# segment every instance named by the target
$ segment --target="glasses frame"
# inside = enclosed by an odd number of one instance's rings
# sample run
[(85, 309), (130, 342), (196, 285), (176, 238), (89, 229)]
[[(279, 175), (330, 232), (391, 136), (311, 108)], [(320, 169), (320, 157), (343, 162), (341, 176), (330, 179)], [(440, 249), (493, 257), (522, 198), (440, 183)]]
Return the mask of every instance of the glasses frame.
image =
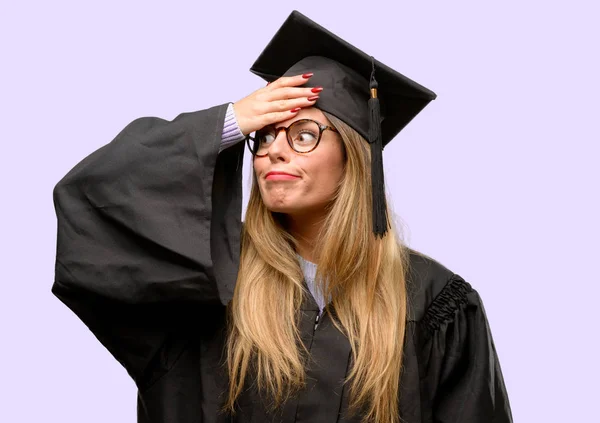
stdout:
[[(285, 131), (286, 137), (288, 144), (293, 151), (299, 154), (304, 154), (309, 153), (315, 150), (318, 146), (322, 138), (322, 135), (325, 130), (330, 130), (334, 132), (339, 133), (339, 131), (334, 127), (323, 124), (312, 119), (301, 119), (292, 123), (287, 127), (278, 127), (274, 128), (275, 132), (275, 138), (277, 138), (282, 130)], [(289, 133), (290, 128), (294, 125), (303, 122), (312, 122), (316, 124), (319, 128), (319, 133), (317, 141), (311, 149), (307, 151), (299, 151), (294, 148), (293, 142), (290, 138)], [(250, 141), (256, 141), (255, 136), (254, 138), (247, 134), (246, 139), (247, 145), (252, 155), (256, 157), (266, 157), (268, 154), (268, 148), (267, 153), (260, 155), (254, 153), (251, 146)]]

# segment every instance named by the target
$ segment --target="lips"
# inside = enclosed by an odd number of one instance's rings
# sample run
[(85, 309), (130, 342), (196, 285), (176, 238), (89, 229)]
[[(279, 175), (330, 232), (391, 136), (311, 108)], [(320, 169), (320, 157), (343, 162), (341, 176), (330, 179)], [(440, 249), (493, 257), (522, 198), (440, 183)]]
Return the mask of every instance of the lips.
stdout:
[(265, 176), (265, 179), (270, 180), (294, 180), (299, 178), (299, 176), (291, 174), (286, 172), (276, 171), (270, 171), (272, 172), (268, 172)]

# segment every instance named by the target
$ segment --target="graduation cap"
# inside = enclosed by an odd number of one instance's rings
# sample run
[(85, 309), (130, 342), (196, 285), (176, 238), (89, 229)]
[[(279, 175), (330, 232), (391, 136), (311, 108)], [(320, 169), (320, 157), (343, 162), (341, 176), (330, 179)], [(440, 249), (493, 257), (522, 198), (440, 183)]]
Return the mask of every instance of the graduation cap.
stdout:
[(270, 83), (282, 76), (292, 76), (309, 72), (315, 73), (304, 86), (321, 86), (325, 89), (320, 92), (316, 107), (337, 117), (361, 134), (371, 145), (373, 204), (373, 231), (376, 236), (384, 236), (389, 227), (386, 208), (383, 175), (382, 150), (430, 101), (436, 98), (436, 94), (373, 58), (297, 11), (293, 11), (280, 28), (249, 70)]

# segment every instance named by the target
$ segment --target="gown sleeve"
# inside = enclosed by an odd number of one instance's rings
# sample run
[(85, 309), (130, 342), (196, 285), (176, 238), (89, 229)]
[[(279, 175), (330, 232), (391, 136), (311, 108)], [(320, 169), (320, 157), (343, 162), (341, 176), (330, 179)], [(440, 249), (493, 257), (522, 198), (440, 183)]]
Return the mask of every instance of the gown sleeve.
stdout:
[(52, 191), (57, 219), (57, 242), (55, 276), (52, 292), (78, 316), (118, 361), (123, 365), (139, 387), (148, 385), (172, 364), (184, 346), (169, 339), (184, 339), (178, 334), (191, 325), (202, 326), (223, 310), (233, 294), (239, 260), (241, 221), (241, 175), (243, 144), (236, 145), (219, 152), (227, 104), (205, 110), (181, 114), (171, 121), (150, 117), (136, 119), (128, 125), (110, 142), (83, 159), (58, 182)]
[(499, 361), (483, 304), (479, 295), (461, 276), (454, 274), (429, 307), (420, 323), (421, 334), (422, 394), (429, 402), (429, 409), (432, 413), (431, 420), (436, 423), (508, 423), (513, 421), (508, 397)]

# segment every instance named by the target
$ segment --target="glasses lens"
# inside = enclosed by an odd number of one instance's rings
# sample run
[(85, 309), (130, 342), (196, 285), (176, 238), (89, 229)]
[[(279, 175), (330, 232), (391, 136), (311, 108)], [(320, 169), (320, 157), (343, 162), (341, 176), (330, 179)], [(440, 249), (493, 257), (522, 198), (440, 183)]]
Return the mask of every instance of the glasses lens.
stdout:
[(250, 142), (250, 147), (253, 154), (258, 155), (263, 155), (267, 154), (269, 147), (275, 139), (277, 134), (273, 127), (266, 127), (259, 130), (255, 132), (255, 140)]
[(289, 129), (289, 136), (293, 143), (294, 149), (299, 152), (308, 152), (314, 148), (319, 139), (320, 131), (318, 124), (313, 121), (304, 121), (297, 121), (292, 124)]

